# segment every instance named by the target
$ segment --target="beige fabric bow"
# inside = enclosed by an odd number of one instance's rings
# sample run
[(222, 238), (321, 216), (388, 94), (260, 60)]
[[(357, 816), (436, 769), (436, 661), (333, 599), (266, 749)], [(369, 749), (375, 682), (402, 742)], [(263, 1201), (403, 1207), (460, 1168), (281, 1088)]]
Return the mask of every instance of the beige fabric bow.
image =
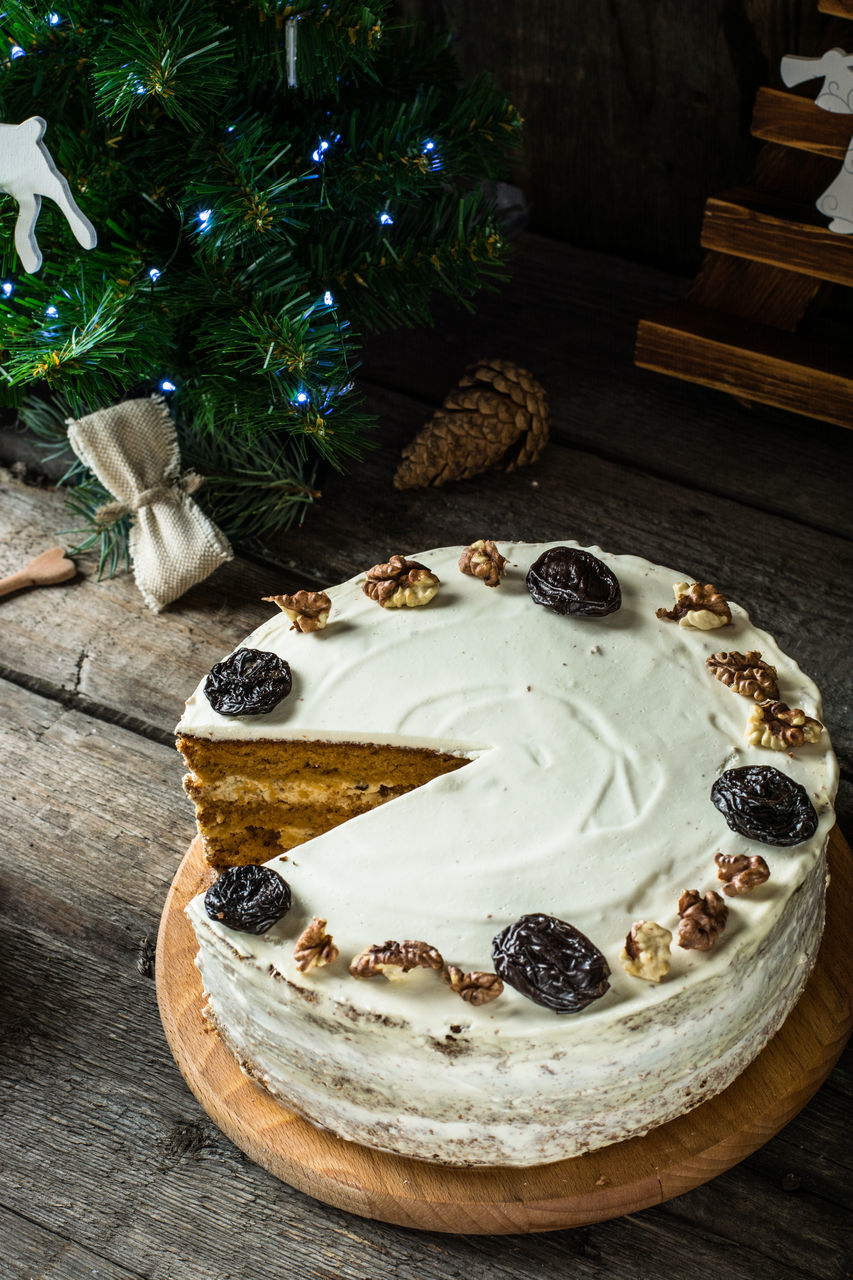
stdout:
[(180, 476), (180, 454), (173, 422), (162, 397), (154, 396), (121, 403), (68, 423), (68, 438), (76, 454), (117, 500), (100, 508), (95, 517), (104, 524), (130, 513), (133, 517), (129, 545), (137, 585), (148, 607), (158, 612), (206, 577), (220, 564), (234, 557), (229, 542), (189, 496), (203, 481), (192, 472)]

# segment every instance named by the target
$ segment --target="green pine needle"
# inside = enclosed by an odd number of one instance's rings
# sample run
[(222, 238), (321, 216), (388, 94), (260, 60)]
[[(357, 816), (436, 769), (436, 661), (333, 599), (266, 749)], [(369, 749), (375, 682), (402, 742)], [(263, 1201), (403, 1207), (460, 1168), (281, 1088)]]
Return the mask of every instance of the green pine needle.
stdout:
[(445, 292), (467, 306), (478, 288), (502, 279), (507, 250), (484, 184), (502, 174), (519, 140), (520, 117), (486, 77), (461, 86), (446, 37), (389, 22), (390, 2), (321, 4), (306, 0), (68, 0), (55, 23), (35, 0), (21, 0), (0, 16), (0, 35), (23, 53), (9, 58), (0, 77), (0, 118), (14, 123), (39, 114), (49, 123), (44, 142), (98, 233), (97, 249), (81, 251), (57, 206), (45, 199), (36, 231), (45, 262), (36, 275), (22, 275), (12, 244), (16, 202), (0, 193), (0, 363), (0, 402), (22, 406), (21, 417), (50, 456), (68, 456), (70, 465), (62, 483), (82, 547), (97, 547), (103, 573), (127, 563), (128, 517), (103, 527), (95, 514), (111, 497), (69, 451), (65, 420), (168, 385), (184, 463), (204, 477), (196, 499), (232, 539), (252, 544), (301, 519), (318, 496), (315, 477), (321, 464), (341, 468), (369, 447), (371, 426), (355, 385), (361, 332), (428, 321), (433, 295)]

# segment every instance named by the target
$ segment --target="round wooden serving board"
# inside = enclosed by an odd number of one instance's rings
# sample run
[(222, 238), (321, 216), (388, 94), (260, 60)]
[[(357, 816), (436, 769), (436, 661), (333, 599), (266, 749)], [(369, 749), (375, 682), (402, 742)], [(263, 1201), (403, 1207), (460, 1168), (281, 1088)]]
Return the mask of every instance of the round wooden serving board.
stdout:
[(213, 876), (204, 863), (199, 839), (193, 842), (174, 878), (162, 915), (156, 957), (156, 983), (161, 1017), (172, 1053), (191, 1090), (220, 1129), (252, 1159), (286, 1183), (318, 1199), (358, 1215), (410, 1227), (457, 1233), (522, 1233), (585, 1225), (639, 1210), (685, 1192), (727, 1170), (777, 1133), (806, 1103), (831, 1070), (850, 1031), (853, 974), (843, 939), (853, 897), (850, 850), (836, 827), (829, 839), (830, 880), (826, 929), (817, 963), (803, 996), (785, 1024), (754, 1063), (723, 1094), (644, 1136), (569, 1160), (530, 1168), (459, 1169), (398, 1157), (344, 1141), (298, 1117), (244, 1075), (233, 1056), (204, 1022), (202, 987), (194, 962), (197, 946), (183, 907)]

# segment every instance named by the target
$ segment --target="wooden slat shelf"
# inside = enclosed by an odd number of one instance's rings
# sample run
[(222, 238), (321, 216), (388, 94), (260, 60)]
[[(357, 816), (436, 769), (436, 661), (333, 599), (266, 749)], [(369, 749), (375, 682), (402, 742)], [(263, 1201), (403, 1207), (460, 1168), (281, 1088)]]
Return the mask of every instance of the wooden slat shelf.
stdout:
[(758, 261), (847, 286), (853, 285), (853, 238), (828, 231), (827, 220), (812, 206), (745, 188), (732, 191), (707, 200), (700, 242), (707, 249)]
[[(825, 111), (809, 96), (767, 87), (758, 91), (751, 126), (752, 134), (764, 142), (750, 185), (707, 200), (700, 242), (707, 251), (699, 273), (684, 302), (639, 323), (635, 356), (638, 365), (729, 392), (744, 401), (757, 401), (853, 428), (853, 333), (829, 346), (807, 334), (809, 313), (821, 309), (835, 285), (853, 286), (853, 238), (832, 230), (813, 204), (835, 179), (853, 138), (853, 116)], [(820, 0), (819, 11), (853, 21), (853, 0)], [(825, 34), (823, 49), (833, 45), (849, 48), (847, 23), (833, 23)]]
[(813, 100), (780, 90), (765, 87), (760, 89), (757, 96), (750, 131), (757, 138), (792, 148), (843, 160), (853, 135), (853, 119), (850, 115), (829, 113), (817, 106)]
[(688, 302), (679, 302), (640, 322), (634, 359), (638, 365), (760, 402), (821, 419), (842, 426), (853, 427), (853, 348), (820, 344)]

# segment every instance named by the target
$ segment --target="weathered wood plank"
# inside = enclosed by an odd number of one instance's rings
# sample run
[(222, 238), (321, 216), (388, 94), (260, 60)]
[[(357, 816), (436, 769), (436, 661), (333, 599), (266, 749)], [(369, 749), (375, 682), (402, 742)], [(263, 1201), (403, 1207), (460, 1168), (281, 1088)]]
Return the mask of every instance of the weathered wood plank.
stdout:
[(51, 1230), (38, 1226), (23, 1215), (9, 1212), (0, 1207), (0, 1246), (6, 1241), (14, 1241), (14, 1249), (3, 1249), (4, 1280), (136, 1280), (142, 1273), (126, 1269), (94, 1254)]
[(678, 376), (712, 388), (810, 416), (814, 414), (841, 427), (853, 427), (853, 365), (849, 345), (835, 346), (781, 332), (724, 311), (710, 310), (691, 301), (673, 305), (641, 321), (637, 332), (636, 363), (642, 367)]
[[(3, 600), (1, 665), (86, 705), (93, 701), (137, 723), (170, 731), (199, 676), (270, 613), (270, 607), (261, 603), (261, 595), (294, 589), (300, 585), (288, 571), (243, 560), (223, 565), (214, 577), (190, 591), (166, 620), (144, 608), (131, 574), (97, 582), (93, 556), (80, 558), (80, 577), (60, 586), (22, 592)], [(0, 576), (4, 576), (59, 540), (55, 533), (68, 525), (61, 498), (54, 492), (28, 487), (0, 476)]]
[(762, 87), (756, 98), (751, 131), (755, 137), (780, 145), (831, 157), (840, 161), (844, 159), (851, 139), (850, 121), (848, 116), (824, 111), (811, 99), (784, 91)]
[(749, 188), (736, 190), (707, 200), (702, 231), (702, 244), (706, 248), (740, 256), (846, 285), (853, 285), (853, 245), (828, 230), (826, 220), (812, 207), (769, 198), (758, 191)]

